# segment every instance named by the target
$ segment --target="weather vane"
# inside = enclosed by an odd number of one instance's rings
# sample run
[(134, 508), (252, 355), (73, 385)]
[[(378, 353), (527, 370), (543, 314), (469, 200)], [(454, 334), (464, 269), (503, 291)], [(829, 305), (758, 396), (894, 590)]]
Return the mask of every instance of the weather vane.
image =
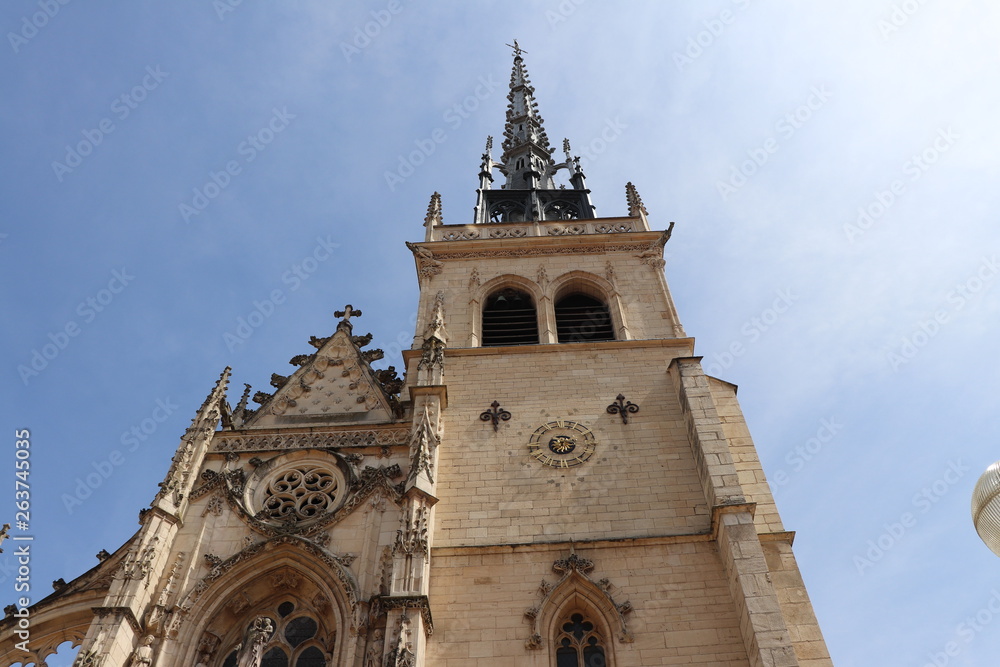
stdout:
[(518, 44), (518, 42), (515, 38), (513, 45), (507, 44), (506, 45), (514, 50), (514, 54), (519, 57), (523, 53), (528, 53), (522, 50)]

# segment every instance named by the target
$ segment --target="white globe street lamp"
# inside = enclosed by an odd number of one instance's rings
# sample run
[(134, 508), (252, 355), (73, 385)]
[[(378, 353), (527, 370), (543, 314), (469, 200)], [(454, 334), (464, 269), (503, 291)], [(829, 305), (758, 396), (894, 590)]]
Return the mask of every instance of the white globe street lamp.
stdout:
[(973, 492), (971, 508), (973, 522), (980, 537), (991, 551), (1000, 557), (1000, 460), (990, 465), (977, 482)]

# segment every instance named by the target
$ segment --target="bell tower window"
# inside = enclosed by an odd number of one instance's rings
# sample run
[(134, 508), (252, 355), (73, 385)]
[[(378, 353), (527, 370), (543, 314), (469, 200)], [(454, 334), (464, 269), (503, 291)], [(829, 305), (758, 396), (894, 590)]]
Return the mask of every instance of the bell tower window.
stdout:
[(559, 343), (603, 341), (615, 340), (614, 332), (608, 307), (604, 302), (586, 294), (575, 292), (560, 298), (555, 304), (555, 315)]
[(498, 346), (535, 344), (539, 342), (536, 308), (528, 294), (513, 288), (504, 288), (494, 293), (487, 299), (482, 315), (482, 346)]

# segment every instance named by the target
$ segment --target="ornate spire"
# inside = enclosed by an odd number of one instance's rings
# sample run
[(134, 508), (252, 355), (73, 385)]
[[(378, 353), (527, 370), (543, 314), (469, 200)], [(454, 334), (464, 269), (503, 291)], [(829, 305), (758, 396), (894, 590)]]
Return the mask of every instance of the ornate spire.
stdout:
[(507, 180), (506, 189), (530, 189), (535, 187), (552, 188), (552, 183), (538, 183), (550, 164), (552, 150), (534, 96), (534, 89), (531, 85), (522, 55), (523, 51), (514, 40), (514, 61), (511, 75), (501, 160)]
[[(566, 160), (557, 164), (534, 97), (534, 89), (529, 80), (523, 57), (524, 52), (515, 39), (513, 46), (514, 56), (500, 161), (494, 162), (491, 155), (492, 142), (488, 140), (480, 169), (474, 220), (475, 224), (510, 223), (533, 221), (583, 219), (594, 219), (594, 210), (578, 158), (571, 155), (568, 141), (562, 142)], [(498, 191), (493, 188), (493, 168), (498, 169), (506, 179)], [(569, 184), (555, 185), (555, 175), (562, 169), (567, 170)]]

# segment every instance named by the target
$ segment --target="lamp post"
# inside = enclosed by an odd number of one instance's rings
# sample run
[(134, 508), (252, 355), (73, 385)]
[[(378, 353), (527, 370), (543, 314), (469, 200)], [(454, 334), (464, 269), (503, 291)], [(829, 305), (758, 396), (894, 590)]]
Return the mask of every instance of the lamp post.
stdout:
[(1000, 460), (989, 466), (977, 482), (973, 492), (971, 507), (973, 522), (980, 537), (991, 551), (1000, 556)]

